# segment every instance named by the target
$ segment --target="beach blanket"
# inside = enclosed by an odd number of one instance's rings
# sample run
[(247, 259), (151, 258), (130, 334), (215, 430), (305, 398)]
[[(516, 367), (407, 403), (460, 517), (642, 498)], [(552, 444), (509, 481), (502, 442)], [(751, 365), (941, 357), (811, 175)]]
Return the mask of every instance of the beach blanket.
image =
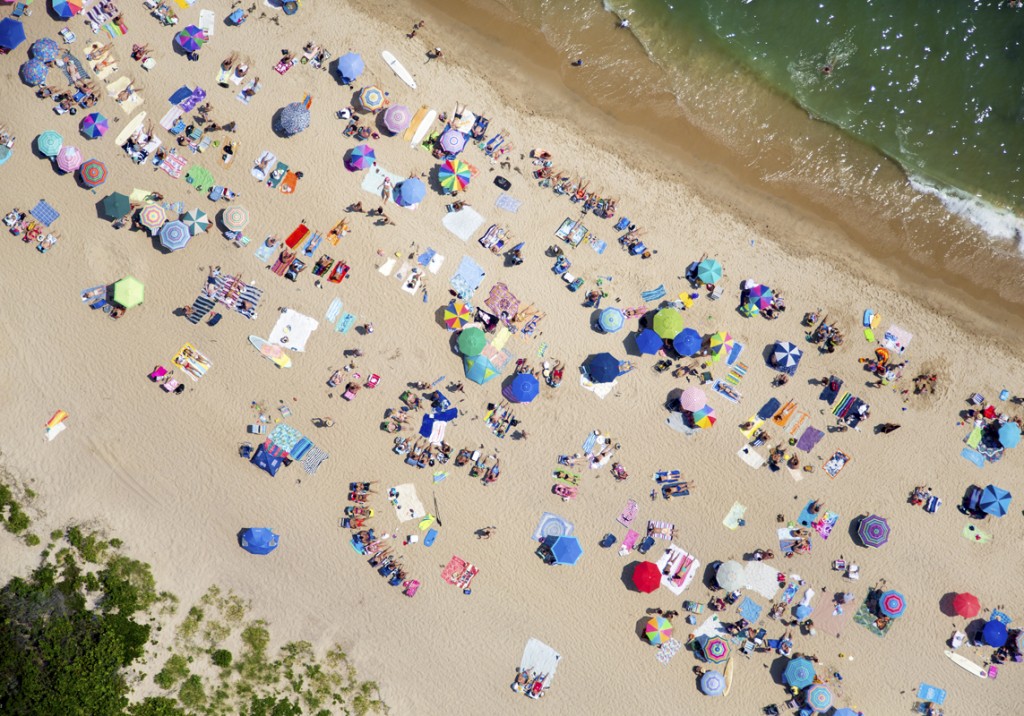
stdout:
[(596, 443), (598, 435), (597, 431), (591, 431), (583, 443), (582, 448), (585, 455), (591, 454)]
[(661, 584), (678, 597), (691, 583), (700, 566), (699, 560), (674, 544), (670, 544), (656, 563), (661, 573)]
[(744, 564), (744, 578), (745, 588), (755, 592), (766, 599), (773, 600), (779, 589), (778, 576), (778, 571), (768, 563), (755, 561)]
[[(787, 527), (777, 529), (777, 534), (781, 550), (782, 550), (784, 554), (789, 554), (793, 552), (793, 549), (798, 540), (793, 534), (794, 529)], [(812, 546), (808, 539), (808, 552)]]
[(305, 350), (306, 344), (313, 331), (317, 329), (319, 323), (314, 319), (289, 308), (282, 312), (267, 341), (281, 346), (289, 350), (301, 352)]
[(185, 113), (191, 112), (206, 99), (206, 92), (200, 87), (196, 87), (196, 89), (192, 90), (188, 97), (178, 103)]
[(805, 452), (810, 452), (824, 436), (825, 433), (810, 426), (806, 428), (796, 444), (797, 448)]
[(919, 686), (917, 697), (920, 700), (940, 705), (944, 704), (947, 694), (945, 690), (939, 688), (922, 682)]
[(730, 372), (726, 377), (726, 381), (734, 386), (738, 386), (740, 382), (745, 376), (748, 370), (748, 366), (743, 363), (738, 363)]
[(303, 436), (298, 430), (284, 423), (278, 423), (271, 432), (267, 439), (279, 447), (286, 452), (290, 452)]
[(338, 317), (344, 304), (341, 299), (336, 297), (332, 301), (325, 315), (325, 317), (328, 321), (333, 323)]
[[(744, 347), (740, 342), (735, 342), (727, 359), (727, 365), (733, 365), (738, 359)], [(744, 369), (744, 374), (746, 371), (746, 366), (742, 364)]]
[(697, 639), (703, 636), (705, 637), (720, 636), (726, 633), (717, 614), (712, 614), (705, 619), (696, 629), (692, 631), (693, 638)]
[(160, 121), (160, 126), (169, 132), (184, 112), (179, 106), (175, 105), (168, 111)]
[(270, 174), (267, 180), (267, 184), (270, 188), (277, 189), (283, 180), (289, 169), (289, 166), (279, 160), (274, 169)]
[(449, 282), (452, 287), (463, 300), (469, 300), (473, 295), (482, 282), (486, 274), (480, 265), (468, 256), (464, 256), (461, 260), (458, 269)]
[(985, 544), (992, 541), (992, 535), (984, 532), (979, 529), (973, 524), (968, 523), (963, 529), (961, 533), (962, 537), (972, 542)]
[(747, 429), (740, 428), (742, 434), (749, 439), (752, 438), (753, 434), (764, 424), (764, 420), (757, 418), (756, 414), (749, 418), (745, 423), (750, 425)]
[(202, 166), (192, 166), (186, 175), (186, 182), (192, 185), (199, 193), (206, 193), (213, 185), (215, 180), (210, 172)]
[(187, 164), (187, 160), (183, 157), (174, 153), (170, 153), (165, 156), (160, 165), (160, 168), (173, 178), (177, 179), (181, 177)]
[(891, 325), (885, 332), (880, 342), (884, 346), (889, 349), (902, 353), (905, 351), (913, 337), (911, 333), (895, 325)]
[(520, 671), (531, 672), (536, 675), (543, 674), (547, 675), (544, 681), (544, 689), (549, 688), (551, 684), (561, 658), (560, 654), (551, 647), (534, 638), (530, 638), (524, 649), (520, 664)]
[(731, 530), (734, 530), (738, 528), (743, 520), (747, 507), (737, 502), (735, 502), (726, 516), (723, 520), (724, 525)]
[(277, 248), (276, 246), (268, 246), (265, 242), (256, 249), (254, 254), (257, 259), (262, 262), (267, 263), (271, 260)]
[(750, 598), (746, 596), (738, 606), (738, 612), (742, 618), (753, 624), (759, 620), (763, 611), (763, 607), (759, 605)]
[(817, 610), (813, 617), (816, 628), (822, 633), (831, 635), (840, 639), (843, 631), (855, 610), (852, 602), (840, 605), (833, 602)]
[(675, 524), (663, 521), (648, 521), (647, 529), (648, 535), (657, 539), (670, 540), (674, 539), (675, 528)]
[(818, 534), (824, 539), (828, 539), (832, 530), (837, 523), (839, 514), (827, 511), (822, 518), (814, 521), (811, 525)]
[(830, 405), (832, 405), (837, 397), (844, 383), (842, 380), (833, 375), (831, 375), (818, 398), (825, 401)]
[(780, 401), (776, 398), (772, 398), (757, 412), (756, 417), (762, 420), (767, 420), (772, 417), (781, 405)]
[(78, 79), (88, 79), (90, 76), (84, 64), (76, 57), (69, 52), (65, 52), (62, 59), (65, 61), (65, 66), (60, 69), (66, 78), (69, 84), (74, 84), (75, 80), (70, 70), (71, 65), (77, 70)]
[(592, 249), (599, 255), (603, 255), (603, 254), (607, 248), (607, 242), (600, 240), (595, 237), (591, 237), (588, 242)]
[(680, 412), (673, 411), (665, 421), (670, 428), (689, 437), (695, 434), (698, 430), (689, 426), (684, 415)]
[(743, 396), (731, 386), (721, 380), (717, 380), (713, 385), (713, 390), (731, 402), (738, 403)]
[(838, 475), (851, 459), (848, 455), (841, 451), (836, 451), (823, 466), (823, 470), (834, 480)]
[(682, 648), (682, 643), (673, 637), (663, 644), (660, 648), (656, 650), (655, 655), (656, 660), (660, 663), (667, 666), (671, 660)]
[(470, 207), (465, 207), (460, 211), (447, 213), (442, 220), (442, 225), (450, 232), (463, 241), (468, 241), (471, 236), (475, 235), (480, 226), (484, 223), (484, 217)]
[[(257, 158), (251, 171), (252, 176), (259, 181), (265, 181), (269, 173), (271, 167), (275, 165), (276, 161), (276, 157), (272, 152), (265, 150)], [(262, 170), (259, 166), (263, 166)]]
[(805, 505), (798, 518), (797, 523), (801, 526), (807, 528), (811, 527), (812, 522), (818, 517), (809, 510), (814, 504), (815, 500), (811, 500)]
[(382, 199), (382, 191), (385, 179), (389, 177), (392, 191), (407, 177), (386, 170), (376, 163), (366, 171), (361, 183), (361, 188), (365, 191), (376, 196), (378, 199)]
[(617, 380), (610, 383), (595, 384), (588, 380), (585, 376), (581, 374), (580, 379), (580, 384), (586, 389), (596, 394), (599, 398), (603, 399), (613, 391), (618, 382)]
[(619, 556), (626, 556), (635, 548), (636, 544), (640, 537), (640, 535), (636, 530), (629, 529), (621, 544), (619, 551)]
[(216, 22), (214, 12), (208, 9), (200, 10), (199, 17), (198, 27), (206, 33), (207, 37), (212, 39), (214, 35)]
[(643, 302), (648, 302), (658, 300), (662, 298), (666, 295), (666, 290), (663, 284), (655, 288), (641, 293), (641, 298)]
[(761, 454), (749, 446), (744, 446), (736, 453), (740, 458), (751, 467), (756, 469), (759, 468), (765, 464), (766, 460)]
[(305, 454), (302, 459), (302, 469), (309, 475), (314, 475), (317, 471), (322, 463), (329, 458), (329, 454), (316, 446), (312, 446)]
[(511, 196), (503, 193), (496, 199), (495, 204), (496, 207), (512, 213), (516, 213), (522, 204), (522, 201)]
[(629, 499), (626, 506), (616, 519), (617, 522), (626, 527), (629, 528), (638, 515), (638, 504), (635, 500)]
[(844, 418), (849, 411), (855, 399), (850, 392), (846, 392), (835, 404), (835, 406), (832, 411), (833, 414), (840, 418)]
[(568, 536), (573, 533), (574, 525), (563, 518), (552, 513), (544, 512), (541, 516), (540, 520), (531, 537), (536, 541), (540, 541), (548, 537)]
[(899, 620), (897, 619), (890, 619), (884, 629), (880, 630), (875, 623), (877, 618), (869, 607), (867, 598), (866, 598), (854, 615), (853, 619), (855, 623), (859, 624), (867, 629), (872, 633), (879, 637), (885, 637), (891, 629)]
[(195, 382), (204, 376), (211, 366), (209, 359), (196, 349), (194, 345), (190, 343), (185, 343), (171, 361)]
[(334, 325), (335, 332), (344, 334), (349, 332), (354, 325), (357, 317), (354, 314), (346, 312), (338, 318)]
[(469, 589), (472, 581), (479, 571), (477, 567), (457, 556), (453, 556), (449, 562), (443, 569), (441, 575), (443, 580), (448, 583), (463, 589)]
[(800, 587), (798, 581), (793, 581), (788, 583), (779, 600), (787, 604), (791, 604), (792, 601)]
[(392, 488), (389, 493), (399, 521), (404, 523), (413, 519), (419, 519), (426, 515), (425, 509), (416, 492), (415, 485), (408, 483)]

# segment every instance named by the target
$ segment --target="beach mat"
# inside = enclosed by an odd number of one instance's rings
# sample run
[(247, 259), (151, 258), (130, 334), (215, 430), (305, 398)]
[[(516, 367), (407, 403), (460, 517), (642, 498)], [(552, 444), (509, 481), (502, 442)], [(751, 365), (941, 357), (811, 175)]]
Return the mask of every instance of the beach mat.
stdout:
[(563, 518), (552, 513), (544, 512), (541, 516), (540, 520), (531, 537), (536, 541), (549, 537), (567, 536), (573, 533), (574, 525)]
[[(733, 365), (738, 359), (744, 347), (740, 342), (735, 342), (733, 346), (727, 359), (727, 365)], [(746, 371), (746, 366), (744, 366), (744, 374)]]
[(759, 621), (764, 608), (749, 597), (745, 597), (738, 607), (738, 612), (742, 618), (753, 624)]
[(561, 658), (560, 654), (551, 647), (534, 638), (530, 638), (524, 649), (520, 664), (520, 671), (531, 671), (535, 674), (547, 674), (544, 683), (546, 688), (550, 687)]
[(756, 414), (747, 419), (746, 423), (750, 423), (751, 426), (745, 430), (741, 428), (741, 433), (748, 438), (752, 438), (753, 434), (764, 424), (764, 420), (758, 418)]
[(859, 624), (875, 635), (884, 638), (899, 620), (897, 619), (891, 619), (886, 625), (885, 629), (879, 630), (875, 622), (877, 618), (868, 607), (867, 599), (866, 598), (854, 615), (853, 619), (855, 623)]
[(969, 447), (964, 447), (960, 455), (979, 468), (984, 468), (986, 460), (984, 456), (979, 452)]
[(767, 600), (774, 600), (779, 591), (778, 573), (777, 569), (767, 562), (745, 562), (744, 571), (745, 588), (755, 592)]
[(507, 194), (502, 194), (495, 200), (495, 205), (496, 207), (511, 213), (516, 213), (522, 204), (522, 201)]
[(839, 514), (832, 512), (826, 511), (822, 518), (813, 522), (811, 526), (819, 535), (824, 540), (828, 539), (839, 518)]
[(349, 313), (344, 313), (338, 320), (335, 326), (335, 331), (344, 334), (351, 330), (356, 320), (356, 315)]
[(737, 529), (744, 517), (747, 507), (737, 502), (735, 502), (726, 516), (723, 520), (724, 525), (731, 530)]
[(809, 500), (799, 515), (797, 522), (801, 527), (810, 528), (817, 516), (810, 512), (810, 508), (814, 505), (814, 500)]
[[(267, 182), (268, 186), (275, 189), (280, 185), (289, 169), (289, 166), (280, 161), (278, 161), (275, 169), (271, 172)], [(274, 175), (275, 173), (279, 175), (275, 179)]]
[(391, 498), (399, 520), (402, 523), (415, 519), (419, 519), (425, 516), (426, 512), (422, 503), (417, 496), (415, 486), (410, 483), (395, 486), (393, 490), (398, 494)]
[(451, 233), (464, 242), (468, 241), (477, 231), (484, 222), (484, 217), (480, 214), (470, 207), (466, 207), (460, 211), (447, 213), (442, 220), (442, 225)]
[(395, 188), (406, 178), (404, 176), (390, 172), (382, 168), (378, 165), (372, 165), (363, 178), (361, 184), (361, 188), (365, 191), (376, 196), (378, 199), (382, 199), (382, 189), (385, 178), (390, 178), (392, 189), (392, 196)]
[(736, 453), (740, 458), (751, 467), (755, 469), (759, 468), (764, 465), (766, 461), (763, 456), (751, 447), (745, 445)]
[(810, 453), (824, 435), (824, 432), (810, 426), (806, 428), (796, 444), (797, 449)]
[(336, 321), (341, 311), (343, 304), (342, 300), (336, 297), (332, 301), (325, 315), (326, 319), (330, 322)]
[(625, 527), (629, 528), (638, 515), (638, 503), (634, 500), (630, 499), (620, 514), (616, 519), (617, 522)]
[(944, 704), (948, 693), (945, 690), (922, 682), (919, 686), (917, 697), (920, 700), (940, 705)]
[(772, 398), (757, 412), (756, 417), (762, 420), (769, 420), (781, 406), (780, 400)]
[(642, 301), (647, 302), (658, 300), (662, 298), (666, 295), (666, 290), (664, 285), (657, 286), (657, 288), (642, 292), (641, 297)]
[(961, 535), (969, 541), (977, 543), (985, 544), (992, 541), (992, 535), (982, 531), (972, 524), (967, 524), (963, 529)]

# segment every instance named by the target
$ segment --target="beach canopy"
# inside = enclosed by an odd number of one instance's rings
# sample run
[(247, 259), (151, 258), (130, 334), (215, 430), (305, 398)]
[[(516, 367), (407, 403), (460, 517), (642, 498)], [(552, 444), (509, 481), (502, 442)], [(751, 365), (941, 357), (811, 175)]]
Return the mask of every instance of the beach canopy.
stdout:
[(130, 211), (131, 205), (129, 197), (117, 192), (115, 192), (101, 199), (101, 208), (105, 216), (113, 220), (119, 219)]
[(778, 370), (789, 375), (794, 375), (804, 353), (797, 346), (789, 342), (781, 341), (777, 341), (774, 345), (771, 356), (772, 365)]
[(644, 633), (646, 637), (652, 644), (661, 646), (671, 638), (673, 631), (673, 627), (670, 621), (662, 616), (654, 616), (645, 624)]
[(10, 50), (14, 49), (24, 41), (26, 37), (23, 25), (20, 21), (8, 17), (0, 20), (0, 48)]
[(679, 400), (681, 409), (689, 412), (693, 412), (702, 408), (707, 404), (707, 398), (705, 392), (699, 386), (691, 386), (682, 392)]
[(860, 520), (857, 530), (858, 537), (864, 546), (878, 548), (885, 544), (889, 540), (890, 528), (886, 519), (880, 516), (872, 514)]
[(720, 587), (731, 592), (739, 589), (744, 586), (745, 582), (743, 565), (734, 560), (729, 560), (721, 564), (718, 568), (716, 574), (716, 581)]
[(813, 683), (816, 673), (812, 662), (804, 658), (795, 658), (789, 660), (783, 673), (783, 680), (786, 685), (802, 689), (808, 687)]
[(408, 127), (411, 120), (411, 114), (409, 108), (403, 105), (397, 104), (389, 107), (384, 113), (383, 123), (389, 132), (396, 134), (403, 131)]
[(56, 156), (56, 161), (59, 169), (65, 173), (69, 173), (74, 171), (82, 164), (83, 158), (79, 149), (69, 145), (63, 145)]
[(95, 159), (91, 159), (80, 165), (80, 175), (82, 183), (91, 189), (101, 185), (105, 182), (107, 175), (107, 169), (104, 163)]
[(466, 135), (451, 127), (444, 131), (438, 140), (438, 147), (446, 154), (451, 155), (455, 155), (461, 152), (465, 147), (467, 139)]
[(247, 209), (239, 205), (234, 205), (223, 210), (221, 218), (222, 223), (227, 230), (236, 232), (241, 231), (249, 224), (249, 213)]
[(46, 130), (37, 137), (36, 143), (37, 147), (41, 154), (51, 158), (57, 156), (63, 144), (63, 138), (58, 132), (51, 130)]
[(724, 676), (720, 672), (713, 670), (706, 670), (701, 678), (700, 685), (701, 690), (705, 695), (712, 696), (718, 696), (724, 693), (726, 684)]
[(683, 317), (679, 310), (671, 307), (667, 307), (661, 309), (655, 314), (652, 325), (654, 331), (661, 337), (666, 340), (672, 340), (684, 329), (684, 322)]
[(80, 128), (82, 134), (91, 139), (102, 137), (109, 129), (108, 119), (98, 112), (93, 112), (86, 116), (82, 121)]
[(182, 49), (189, 53), (198, 51), (207, 40), (205, 32), (195, 25), (189, 25), (178, 33), (175, 37), (175, 40)]
[(30, 59), (20, 66), (20, 75), (23, 82), (30, 86), (36, 86), (45, 83), (48, 77), (49, 69), (45, 63), (38, 59)]
[(696, 274), (697, 278), (702, 282), (708, 284), (713, 284), (721, 279), (723, 272), (722, 264), (717, 259), (704, 259), (698, 263)]
[(279, 543), (279, 535), (275, 534), (270, 528), (249, 528), (242, 531), (239, 538), (241, 547), (252, 554), (261, 555), (266, 555), (276, 549)]
[(187, 225), (180, 220), (164, 223), (160, 231), (160, 244), (169, 251), (176, 251), (184, 248), (188, 243), (192, 235)]
[(707, 637), (705, 636), (698, 639), (698, 644), (701, 649), (704, 656), (709, 662), (717, 664), (725, 662), (728, 658), (730, 653), (730, 648), (729, 644), (724, 638), (717, 636)]
[(833, 695), (826, 685), (822, 684), (815, 684), (806, 692), (805, 699), (806, 703), (814, 713), (825, 713), (831, 709), (833, 702)]
[(953, 600), (953, 608), (957, 615), (966, 618), (973, 618), (980, 612), (980, 604), (978, 598), (972, 594), (968, 593), (957, 593)]
[(394, 196), (395, 203), (400, 206), (407, 207), (413, 206), (418, 204), (423, 200), (426, 195), (426, 186), (420, 178), (416, 177), (410, 177), (401, 182), (395, 187)]
[(446, 192), (463, 191), (468, 187), (471, 179), (471, 170), (469, 165), (459, 159), (451, 159), (444, 162), (440, 167), (438, 171), (438, 179), (441, 186)]
[(986, 645), (996, 648), (1000, 648), (1006, 644), (1008, 640), (1008, 631), (1006, 626), (1003, 622), (993, 619), (986, 623), (982, 631), (982, 639)]
[(641, 354), (648, 355), (653, 355), (658, 353), (663, 347), (663, 340), (653, 329), (644, 329), (635, 336), (635, 340), (637, 347)]
[(180, 216), (180, 221), (187, 226), (192, 236), (206, 231), (210, 225), (210, 221), (208, 215), (198, 207)]
[(32, 57), (45, 63), (55, 61), (58, 57), (60, 52), (58, 43), (54, 39), (46, 37), (37, 40), (31, 45), (30, 52)]
[(82, 11), (83, 6), (81, 0), (52, 0), (52, 8), (55, 14), (62, 19), (69, 19)]
[(385, 99), (385, 95), (383, 91), (377, 87), (371, 85), (360, 90), (358, 97), (359, 104), (367, 111), (375, 111), (384, 106)]
[(702, 337), (699, 332), (692, 328), (686, 328), (673, 338), (673, 347), (676, 352), (683, 356), (689, 357), (694, 355), (699, 352), (703, 341)]
[(475, 326), (469, 326), (461, 331), (457, 340), (460, 352), (465, 356), (479, 356), (487, 344), (487, 337), (483, 330)]
[(981, 510), (987, 514), (999, 517), (1006, 515), (1012, 499), (1011, 494), (1007, 491), (990, 483), (983, 491), (979, 501), (979, 506)]
[(361, 75), (365, 68), (364, 62), (360, 55), (356, 53), (347, 53), (339, 58), (337, 62), (337, 71), (339, 76), (343, 83), (350, 84), (356, 80)]
[(482, 355), (464, 357), (463, 361), (465, 374), (468, 379), (474, 382), (482, 385), (488, 382), (501, 373), (499, 371), (490, 360), (490, 359)]
[(881, 612), (886, 616), (893, 618), (902, 616), (906, 609), (906, 601), (903, 594), (894, 590), (890, 590), (883, 593), (879, 599), (879, 607)]
[(153, 233), (165, 224), (167, 220), (165, 209), (158, 204), (151, 204), (142, 208), (139, 213), (139, 223), (148, 229)]
[(613, 382), (620, 374), (619, 369), (620, 361), (609, 353), (599, 353), (590, 358), (587, 364), (587, 372), (592, 382), (600, 384)]
[(1021, 430), (1019, 424), (1012, 422), (1006, 422), (999, 428), (998, 437), (1000, 444), (1005, 448), (1013, 448), (1019, 445), (1021, 437)]
[(350, 150), (344, 161), (344, 165), (348, 170), (353, 172), (369, 168), (376, 162), (375, 152), (369, 145), (363, 144), (357, 146)]
[(519, 373), (513, 380), (510, 386), (510, 394), (513, 400), (520, 403), (528, 403), (533, 401), (539, 393), (539, 382), (537, 378), (530, 373)]
[(143, 302), (144, 294), (144, 285), (134, 277), (127, 276), (114, 283), (113, 288), (113, 302), (127, 309), (133, 308), (139, 305)]
[(705, 429), (710, 428), (717, 420), (714, 409), (707, 405), (705, 405), (692, 413), (692, 421), (694, 426), (698, 428)]
[(546, 537), (544, 544), (548, 549), (553, 559), (553, 564), (560, 565), (575, 565), (584, 552), (576, 536), (560, 536)]
[(633, 570), (631, 578), (634, 586), (642, 593), (652, 593), (659, 588), (661, 581), (661, 572), (658, 566), (654, 563), (647, 561), (637, 563)]
[(274, 117), (274, 131), (287, 136), (292, 136), (301, 132), (310, 126), (311, 113), (305, 102), (293, 102), (281, 109)]
[(624, 325), (625, 321), (625, 317), (622, 311), (615, 307), (608, 307), (603, 310), (599, 316), (598, 323), (602, 331), (609, 333), (614, 333), (620, 330)]
[(466, 303), (458, 299), (454, 299), (445, 307), (443, 315), (443, 321), (449, 330), (460, 330), (469, 323), (472, 322), (472, 310)]

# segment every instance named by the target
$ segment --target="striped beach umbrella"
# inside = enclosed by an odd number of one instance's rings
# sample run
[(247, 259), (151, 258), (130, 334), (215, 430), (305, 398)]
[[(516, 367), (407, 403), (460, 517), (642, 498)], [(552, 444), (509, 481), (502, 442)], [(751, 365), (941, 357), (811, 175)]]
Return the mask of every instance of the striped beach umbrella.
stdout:
[(142, 208), (139, 213), (139, 223), (151, 231), (150, 232), (155, 234), (167, 221), (166, 211), (163, 207), (157, 204), (151, 204)]
[(194, 236), (205, 231), (209, 228), (210, 222), (207, 214), (200, 209), (196, 208), (184, 214), (180, 217), (180, 221), (189, 229), (191, 235)]
[(438, 146), (447, 154), (458, 154), (465, 148), (466, 142), (466, 135), (451, 127), (442, 134), (438, 140)]
[(249, 224), (249, 213), (247, 209), (241, 206), (236, 205), (226, 208), (222, 213), (222, 221), (225, 227), (230, 231), (241, 231)]
[(46, 130), (37, 137), (36, 143), (37, 147), (41, 154), (48, 157), (56, 157), (60, 150), (63, 144), (63, 139), (61, 135), (55, 131), (51, 130)]
[(85, 136), (91, 139), (102, 137), (109, 129), (108, 119), (98, 112), (95, 112), (88, 115), (82, 120), (81, 127), (81, 133)]
[(81, 0), (52, 0), (52, 8), (55, 14), (64, 19), (69, 19), (82, 11), (83, 7)]
[(880, 516), (872, 514), (862, 519), (859, 524), (857, 530), (858, 537), (865, 546), (870, 547), (879, 548), (888, 541), (890, 533), (890, 527), (886, 519)]
[(662, 616), (657, 616), (650, 619), (646, 624), (644, 630), (645, 635), (650, 642), (655, 645), (660, 645), (665, 643), (671, 638), (673, 631), (673, 627), (670, 621)]
[(393, 105), (384, 112), (383, 123), (388, 130), (394, 134), (404, 131), (408, 127), (411, 120), (411, 114), (409, 108), (403, 105)]
[(714, 409), (707, 405), (705, 405), (692, 413), (692, 418), (694, 426), (703, 429), (711, 428), (717, 419)]
[(691, 386), (682, 392), (679, 400), (681, 409), (690, 412), (694, 412), (704, 407), (707, 403), (707, 398), (705, 393), (699, 386)]
[(77, 148), (67, 145), (63, 145), (56, 156), (57, 164), (60, 170), (66, 173), (72, 172), (80, 166), (83, 160), (81, 153)]
[(471, 171), (469, 165), (458, 159), (448, 160), (438, 169), (438, 177), (440, 185), (447, 191), (463, 191), (468, 187), (471, 177)]
[(794, 375), (797, 367), (804, 353), (795, 345), (789, 342), (783, 341), (777, 341), (774, 346), (771, 357), (772, 365), (779, 370), (789, 375)]
[(23, 82), (29, 86), (36, 86), (45, 83), (48, 77), (48, 73), (49, 69), (45, 63), (38, 59), (30, 59), (20, 66), (20, 75)]
[(45, 63), (55, 61), (59, 55), (59, 46), (55, 40), (48, 38), (42, 38), (34, 42), (30, 50), (32, 57)]
[(717, 362), (722, 358), (728, 356), (734, 347), (735, 341), (729, 333), (723, 331), (712, 335), (709, 341), (709, 348), (711, 355), (712, 361)]
[(358, 96), (359, 103), (366, 111), (375, 111), (384, 106), (385, 98), (384, 92), (376, 86), (363, 87)]
[(175, 37), (175, 40), (180, 47), (187, 52), (193, 52), (198, 51), (207, 39), (205, 32), (194, 25), (189, 25), (178, 33)]
[(833, 695), (826, 685), (822, 684), (818, 684), (813, 686), (806, 692), (805, 701), (812, 711), (818, 713), (824, 713), (831, 709), (833, 702)]
[(723, 272), (722, 264), (717, 259), (704, 259), (698, 264), (696, 273), (697, 277), (702, 283), (713, 284), (721, 279)]
[(890, 590), (883, 593), (879, 599), (879, 608), (884, 615), (894, 618), (901, 616), (905, 611), (907, 606), (904, 595), (894, 590)]
[(164, 224), (160, 231), (160, 244), (169, 251), (176, 251), (185, 247), (188, 243), (192, 235), (188, 227), (182, 221), (173, 221)]
[(356, 147), (349, 151), (348, 155), (344, 162), (345, 167), (352, 172), (370, 168), (376, 161), (375, 152), (369, 145), (363, 144)]
[(783, 675), (783, 680), (786, 685), (800, 689), (805, 688), (813, 683), (816, 673), (813, 664), (808, 659), (802, 658), (791, 658), (786, 666)]
[(94, 188), (101, 185), (105, 182), (107, 175), (107, 169), (104, 163), (95, 159), (90, 159), (82, 164), (79, 169), (82, 182), (89, 188)]
[(624, 325), (625, 321), (625, 317), (622, 311), (614, 307), (608, 307), (602, 311), (599, 316), (598, 323), (601, 329), (607, 333), (614, 333), (620, 330)]
[(445, 309), (443, 315), (443, 321), (449, 330), (461, 330), (464, 326), (472, 321), (472, 312), (469, 306), (462, 301), (456, 299), (449, 303)]
[(715, 664), (723, 663), (728, 659), (730, 652), (730, 647), (728, 642), (722, 637), (715, 636), (708, 639), (703, 648), (704, 654), (708, 661)]
[(720, 672), (713, 670), (706, 670), (701, 678), (700, 685), (701, 690), (705, 695), (712, 696), (717, 696), (724, 693), (726, 684), (724, 676)]

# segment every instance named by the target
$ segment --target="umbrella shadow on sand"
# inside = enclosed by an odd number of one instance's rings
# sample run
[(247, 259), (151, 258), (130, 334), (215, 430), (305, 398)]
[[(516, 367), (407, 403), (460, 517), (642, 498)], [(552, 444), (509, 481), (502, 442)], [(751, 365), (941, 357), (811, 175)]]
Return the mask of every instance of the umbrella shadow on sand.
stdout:
[(636, 622), (635, 631), (638, 639), (645, 644), (650, 644), (650, 641), (647, 639), (645, 630), (647, 623), (656, 615), (649, 615), (642, 617)]
[(865, 513), (853, 518), (848, 525), (848, 535), (855, 545), (862, 548), (868, 548), (863, 543), (858, 534), (860, 523), (869, 515)]
[(634, 569), (642, 562), (635, 560), (623, 566), (620, 578), (627, 590), (637, 593), (643, 593), (634, 585), (633, 578)]
[(670, 390), (666, 396), (664, 407), (670, 412), (679, 412), (680, 408), (680, 399), (684, 389), (676, 387)]
[(781, 685), (784, 685), (783, 675), (790, 660), (788, 657), (780, 656), (771, 662), (769, 669), (769, 672), (774, 682)]
[(959, 617), (954, 607), (953, 602), (956, 596), (956, 592), (948, 592), (942, 596), (939, 602), (939, 607), (942, 614), (946, 616), (955, 618)]

